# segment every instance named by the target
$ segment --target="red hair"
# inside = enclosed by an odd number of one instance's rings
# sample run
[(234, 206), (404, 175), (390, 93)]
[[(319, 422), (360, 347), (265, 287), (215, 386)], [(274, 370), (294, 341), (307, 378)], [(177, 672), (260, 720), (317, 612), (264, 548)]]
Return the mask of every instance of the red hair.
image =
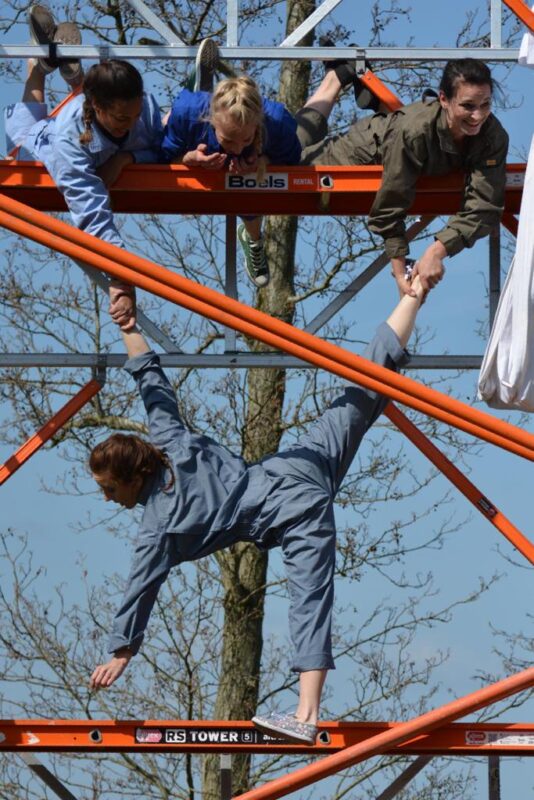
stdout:
[[(116, 480), (127, 483), (138, 477), (144, 478), (156, 475), (166, 469), (172, 470), (169, 460), (165, 453), (157, 448), (149, 442), (135, 435), (116, 433), (94, 447), (89, 458), (89, 466), (92, 472), (98, 475), (108, 473)], [(172, 476), (167, 488), (174, 483), (174, 476)]]

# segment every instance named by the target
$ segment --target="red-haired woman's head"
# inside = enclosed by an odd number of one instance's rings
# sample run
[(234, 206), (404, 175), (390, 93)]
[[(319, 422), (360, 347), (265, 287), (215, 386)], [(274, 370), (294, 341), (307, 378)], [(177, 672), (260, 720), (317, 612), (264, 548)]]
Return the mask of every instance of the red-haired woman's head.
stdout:
[(142, 488), (147, 478), (154, 477), (170, 467), (169, 461), (163, 452), (139, 436), (116, 433), (97, 445), (90, 454), (89, 465), (94, 478), (104, 493), (107, 500), (111, 500), (131, 509), (137, 502)]

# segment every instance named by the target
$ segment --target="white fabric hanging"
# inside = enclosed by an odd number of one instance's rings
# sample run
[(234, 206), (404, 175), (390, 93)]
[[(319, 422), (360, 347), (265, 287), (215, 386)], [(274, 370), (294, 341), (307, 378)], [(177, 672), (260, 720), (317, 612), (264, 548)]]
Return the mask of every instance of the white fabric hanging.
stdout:
[(533, 137), (528, 161), (522, 198), (516, 249), (501, 295), (480, 373), (478, 386), (479, 398), (494, 408), (515, 408), (534, 413), (534, 141)]
[[(526, 32), (523, 37), (520, 48), (519, 56), (518, 60), (520, 65), (528, 66), (534, 68), (534, 36), (532, 32)], [(531, 9), (534, 13), (534, 4)]]

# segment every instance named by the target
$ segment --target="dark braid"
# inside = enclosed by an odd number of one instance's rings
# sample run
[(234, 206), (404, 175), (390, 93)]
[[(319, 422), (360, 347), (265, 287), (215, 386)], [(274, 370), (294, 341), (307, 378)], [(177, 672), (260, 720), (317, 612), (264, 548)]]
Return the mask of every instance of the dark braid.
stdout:
[(83, 104), (82, 116), (84, 127), (84, 132), (80, 135), (79, 140), (80, 144), (84, 145), (90, 143), (93, 137), (92, 129), (92, 125), (95, 119), (95, 114), (94, 109), (90, 101), (86, 98)]
[(104, 109), (110, 109), (116, 101), (129, 101), (137, 99), (143, 96), (143, 83), (141, 75), (134, 66), (125, 61), (117, 59), (111, 59), (93, 65), (85, 75), (83, 83), (83, 90), (85, 97), (83, 108), (83, 116), (84, 130), (79, 139), (81, 144), (88, 144), (92, 139), (92, 126), (95, 120), (94, 106)]

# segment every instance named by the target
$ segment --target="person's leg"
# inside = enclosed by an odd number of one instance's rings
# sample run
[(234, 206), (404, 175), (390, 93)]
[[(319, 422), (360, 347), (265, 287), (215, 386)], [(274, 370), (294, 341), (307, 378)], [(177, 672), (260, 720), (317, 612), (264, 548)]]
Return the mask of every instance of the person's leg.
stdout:
[[(268, 469), (280, 474), (290, 474), (297, 480), (319, 487), (333, 499), (356, 454), (364, 435), (380, 414), (388, 400), (375, 392), (349, 384), (333, 402), (299, 439), (298, 443), (268, 459), (265, 463)], [(388, 324), (382, 323), (363, 354), (366, 359), (394, 370), (407, 362), (407, 355), (401, 344), (397, 335)]]
[(6, 151), (9, 157), (25, 160), (35, 157), (31, 153), (31, 144), (23, 152), (19, 149), (21, 145), (26, 145), (26, 141), (37, 128), (36, 124), (45, 121), (47, 116), (47, 108), (45, 100), (45, 75), (36, 59), (28, 59), (28, 75), (25, 84), (21, 101), (7, 106), (4, 111), (4, 119), (6, 143)]
[(317, 89), (306, 102), (303, 108), (313, 109), (319, 113), (327, 120), (334, 106), (337, 101), (344, 86), (340, 78), (335, 70), (329, 70), (326, 74), (321, 83)]
[(28, 64), (28, 73), (22, 97), (22, 103), (37, 103), (41, 104), (45, 103), (45, 75), (35, 59), (29, 59)]
[(289, 618), (290, 635), (294, 650), (293, 670), (299, 672), (299, 701), (295, 713), (256, 715), (252, 721), (261, 729), (294, 741), (311, 744), (315, 742), (322, 690), (328, 669), (334, 668), (331, 646), (331, 625), (334, 597), (335, 531), (332, 501), (323, 492), (303, 486), (305, 496), (297, 496), (300, 490), (297, 486), (293, 495), (290, 490), (281, 498), (281, 502), (293, 502), (307, 507), (307, 513), (302, 515), (298, 522), (284, 531), (281, 543), (290, 599)]
[(250, 279), (257, 288), (263, 288), (268, 285), (270, 278), (269, 266), (266, 257), (262, 235), (262, 216), (256, 217), (242, 217), (242, 222), (238, 227), (237, 232), (237, 236), (243, 252), (246, 271)]
[(301, 672), (299, 678), (299, 703), (296, 711), (295, 716), (298, 721), (316, 725), (318, 720), (322, 691), (327, 675), (327, 670), (311, 670), (309, 671)]
[(332, 68), (328, 67), (324, 79), (302, 108), (296, 113), (295, 118), (297, 122), (297, 136), (303, 149), (307, 148), (322, 141), (328, 135), (328, 118), (343, 89), (348, 85), (352, 84), (354, 71), (345, 62), (341, 62)]
[[(353, 166), (377, 163), (377, 146), (370, 123), (371, 118), (367, 117), (352, 124), (347, 132), (330, 138), (323, 138), (317, 142), (305, 147), (302, 152), (300, 165), (322, 165)], [(305, 116), (308, 109), (303, 109)], [(311, 113), (316, 113), (313, 109)], [(303, 124), (299, 120), (299, 125)]]
[[(53, 15), (46, 6), (34, 5), (29, 9), (28, 22), (32, 43), (52, 46), (61, 45), (81, 45), (81, 34), (76, 24), (71, 22), (63, 22), (57, 25)], [(37, 63), (44, 76), (54, 72), (58, 67), (63, 78), (72, 87), (76, 87), (83, 80), (83, 72), (80, 61), (76, 59), (59, 59), (54, 56), (50, 58), (38, 58)]]

